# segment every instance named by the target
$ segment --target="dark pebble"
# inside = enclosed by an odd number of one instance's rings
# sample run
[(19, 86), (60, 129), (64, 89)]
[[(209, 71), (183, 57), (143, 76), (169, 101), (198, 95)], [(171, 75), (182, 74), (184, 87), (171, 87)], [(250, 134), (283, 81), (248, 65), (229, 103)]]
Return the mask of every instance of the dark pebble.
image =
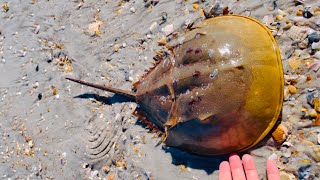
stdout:
[(310, 106), (314, 107), (314, 101), (315, 97), (320, 97), (320, 91), (317, 96), (316, 93), (317, 92), (312, 92), (312, 93), (307, 94), (306, 99), (307, 97), (307, 101)]
[(275, 10), (278, 6), (276, 1), (273, 1), (273, 10)]
[(310, 176), (312, 176), (310, 172), (311, 166), (312, 165), (305, 165), (307, 166), (303, 166), (298, 169), (298, 176), (299, 180), (302, 179), (300, 180), (304, 179), (308, 179), (312, 177)]
[(308, 36), (308, 40), (309, 44), (312, 44), (314, 42), (319, 42), (320, 38), (320, 35), (318, 34), (316, 33), (318, 32), (314, 32), (312, 33)]
[(281, 155), (282, 162), (283, 164), (287, 164), (289, 162), (289, 158), (282, 156)]
[(167, 18), (168, 14), (166, 12), (162, 12), (161, 15), (161, 22), (159, 24), (161, 25), (167, 22), (167, 20), (168, 16)]
[(125, 81), (129, 81), (129, 76), (130, 78), (129, 73), (130, 72), (125, 71), (124, 73), (125, 77)]
[(40, 92), (38, 95), (38, 100), (41, 100), (42, 98), (42, 94)]
[(311, 18), (313, 16), (312, 13), (308, 12), (310, 11), (305, 10), (303, 13), (303, 16), (306, 18)]
[(38, 72), (39, 70), (39, 65), (37, 65), (35, 70)]

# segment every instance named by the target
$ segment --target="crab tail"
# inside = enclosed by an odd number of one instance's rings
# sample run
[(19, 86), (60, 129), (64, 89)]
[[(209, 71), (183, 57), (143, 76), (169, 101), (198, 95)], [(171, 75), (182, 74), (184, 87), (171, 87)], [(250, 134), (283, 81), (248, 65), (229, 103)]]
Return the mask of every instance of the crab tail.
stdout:
[(136, 94), (131, 92), (115, 88), (111, 87), (109, 87), (97, 84), (91, 83), (76, 79), (70, 78), (65, 78), (67, 79), (74, 82), (78, 83), (95, 88), (111, 92), (124, 96), (130, 99), (135, 101), (136, 99)]

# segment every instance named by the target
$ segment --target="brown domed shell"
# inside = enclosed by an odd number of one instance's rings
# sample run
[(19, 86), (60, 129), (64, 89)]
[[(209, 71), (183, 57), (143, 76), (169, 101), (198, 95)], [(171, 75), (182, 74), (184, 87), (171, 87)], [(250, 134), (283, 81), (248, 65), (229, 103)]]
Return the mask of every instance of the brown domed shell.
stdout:
[(258, 21), (248, 17), (232, 15), (212, 18), (204, 21), (202, 25), (187, 33), (183, 37), (179, 37), (180, 44), (170, 48), (168, 55), (162, 60), (147, 74), (143, 76), (139, 82), (135, 83), (135, 93), (89, 83), (73, 79), (69, 79), (86, 85), (121, 94), (135, 100), (139, 105), (137, 111), (158, 127), (162, 131), (166, 134), (166, 144), (175, 147), (194, 153), (208, 155), (223, 154), (245, 150), (255, 145), (263, 139), (274, 126), (281, 111), (283, 95), (283, 74), (279, 49), (272, 35), (266, 27)]
[(137, 87), (137, 100), (140, 108), (150, 120), (167, 131), (166, 144), (200, 154), (222, 154), (244, 150), (253, 146), (265, 137), (274, 125), (279, 115), (282, 106), (283, 76), (281, 61), (278, 47), (273, 37), (267, 28), (259, 22), (251, 18), (240, 16), (221, 16), (204, 21), (201, 26), (184, 35), (183, 43), (175, 47), (169, 57), (158, 64), (144, 79)]

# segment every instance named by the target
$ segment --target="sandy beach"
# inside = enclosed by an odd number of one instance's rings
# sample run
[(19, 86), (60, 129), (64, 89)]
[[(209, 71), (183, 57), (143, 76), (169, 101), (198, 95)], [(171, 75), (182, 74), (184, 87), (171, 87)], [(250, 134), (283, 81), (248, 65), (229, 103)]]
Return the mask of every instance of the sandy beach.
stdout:
[(253, 17), (266, 25), (274, 36), (280, 48), (285, 81), (284, 98), (281, 123), (284, 128), (284, 144), (276, 144), (270, 136), (254, 148), (246, 152), (254, 156), (260, 179), (266, 179), (265, 168), (265, 160), (270, 158), (276, 161), (281, 173), (281, 178), (286, 180), (303, 179), (320, 179), (320, 15), (320, 0), (228, 0), (224, 1), (212, 0), (189, 1), (185, 0), (74, 0), (70, 1), (56, 0), (0, 0), (1, 9), (0, 16), (0, 173), (0, 179), (137, 179), (158, 180), (177, 179), (212, 180), (218, 179), (218, 168), (221, 161), (226, 160), (227, 156), (205, 157), (191, 154), (165, 145), (132, 114), (138, 104), (120, 96), (67, 81), (66, 76), (131, 91), (132, 85), (154, 64), (156, 53), (164, 48), (160, 43), (169, 43), (185, 33), (186, 28), (193, 24), (201, 23), (208, 15), (236, 14)]

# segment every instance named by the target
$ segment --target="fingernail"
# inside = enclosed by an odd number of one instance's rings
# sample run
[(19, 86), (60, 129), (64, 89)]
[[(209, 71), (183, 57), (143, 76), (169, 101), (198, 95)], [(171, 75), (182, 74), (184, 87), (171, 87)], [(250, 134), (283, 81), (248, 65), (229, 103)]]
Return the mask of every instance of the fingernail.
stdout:
[(234, 156), (238, 156), (238, 154), (237, 153), (233, 153), (229, 155), (229, 158)]

